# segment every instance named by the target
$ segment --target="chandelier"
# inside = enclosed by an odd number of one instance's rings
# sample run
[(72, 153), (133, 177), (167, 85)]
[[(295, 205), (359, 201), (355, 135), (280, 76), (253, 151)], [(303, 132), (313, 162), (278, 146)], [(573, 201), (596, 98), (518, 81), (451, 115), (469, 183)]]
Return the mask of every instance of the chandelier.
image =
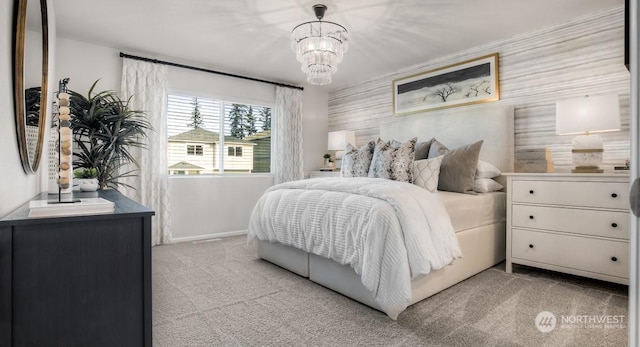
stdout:
[(310, 84), (319, 85), (331, 84), (332, 74), (337, 71), (337, 65), (343, 60), (343, 53), (347, 51), (348, 47), (348, 33), (345, 27), (339, 24), (322, 20), (327, 9), (326, 5), (318, 4), (312, 7), (318, 20), (303, 23), (297, 26), (292, 30), (291, 37), (292, 41), (291, 46), (296, 55), (297, 60), (301, 63), (301, 70), (307, 74), (307, 80)]

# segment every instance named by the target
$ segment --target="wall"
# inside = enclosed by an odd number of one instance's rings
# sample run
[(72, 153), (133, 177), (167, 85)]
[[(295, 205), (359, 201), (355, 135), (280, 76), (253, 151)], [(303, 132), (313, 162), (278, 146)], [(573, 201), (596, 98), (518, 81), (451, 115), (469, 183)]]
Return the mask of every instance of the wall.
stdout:
[(308, 176), (311, 171), (317, 170), (323, 166), (323, 156), (327, 151), (328, 117), (328, 91), (323, 87), (306, 85), (303, 95), (303, 112), (304, 116), (303, 127), (303, 135), (304, 143), (303, 147), (305, 176)]
[[(169, 194), (171, 198), (171, 211), (173, 240), (182, 241), (234, 234), (246, 231), (250, 214), (255, 204), (264, 191), (274, 184), (272, 176), (268, 174), (249, 176), (169, 177)], [(118, 49), (80, 42), (60, 37), (57, 46), (58, 52), (57, 77), (71, 77), (70, 88), (84, 94), (96, 79), (101, 78), (97, 90), (120, 90), (122, 63)], [(231, 78), (227, 78), (178, 68), (170, 67), (169, 74), (169, 90), (205, 96), (224, 96), (232, 98), (239, 102), (246, 101), (260, 101), (273, 104), (275, 97), (275, 86), (262, 84)], [(306, 173), (319, 168), (322, 164), (322, 155), (326, 150), (328, 102), (328, 92), (325, 88), (306, 87), (303, 95), (304, 159), (304, 169)], [(188, 64), (190, 63), (166, 57), (156, 57), (162, 59)], [(143, 53), (138, 54), (144, 56), (151, 56)], [(137, 52), (126, 51), (132, 54)]]
[[(0, 216), (7, 214), (39, 193), (43, 183), (39, 175), (26, 175), (22, 169), (18, 152), (16, 134), (12, 79), (13, 74), (12, 59), (13, 48), (12, 43), (14, 33), (13, 22), (14, 5), (12, 1), (0, 1), (0, 76), (6, 76), (0, 80), (0, 121), (3, 125), (0, 129), (0, 161), (2, 169), (2, 184), (0, 184)], [(53, 48), (55, 45), (55, 13), (52, 0), (48, 0), (49, 14), (49, 43)], [(46, 157), (44, 157), (41, 166), (46, 168)], [(50, 75), (53, 71), (55, 63), (51, 63)], [(51, 58), (55, 61), (54, 53)]]
[[(485, 55), (498, 52), (500, 56), (500, 73), (501, 103), (515, 105), (515, 149), (550, 147), (557, 171), (568, 170), (571, 165), (570, 149), (572, 136), (555, 136), (555, 102), (562, 99), (590, 94), (619, 94), (623, 131), (601, 134), (605, 144), (605, 166), (619, 165), (629, 158), (629, 74), (623, 64), (624, 42), (624, 8), (618, 8), (581, 18), (556, 26), (516, 36), (506, 40), (477, 47), (436, 59), (358, 84), (332, 91), (329, 96), (329, 130), (355, 130), (358, 144), (378, 136), (380, 124), (394, 121), (392, 114), (392, 80)], [(405, 117), (428, 117), (428, 112)]]
[(108, 90), (120, 90), (122, 67), (122, 59), (119, 58), (119, 50), (112, 48), (86, 43), (59, 37), (57, 40), (57, 54), (56, 75), (58, 80), (66, 77), (70, 78), (69, 88), (86, 96), (90, 88), (95, 81), (99, 79), (96, 89), (97, 91)]

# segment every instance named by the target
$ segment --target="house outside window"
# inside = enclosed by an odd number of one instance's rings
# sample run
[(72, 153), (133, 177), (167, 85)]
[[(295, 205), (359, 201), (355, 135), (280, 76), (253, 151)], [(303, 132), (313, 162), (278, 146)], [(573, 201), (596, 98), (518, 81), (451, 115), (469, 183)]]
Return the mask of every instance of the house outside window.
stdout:
[(168, 151), (168, 172), (173, 175), (180, 175), (232, 173), (242, 174), (261, 173), (269, 173), (271, 169), (271, 107), (265, 106), (174, 94), (169, 94), (167, 99)]

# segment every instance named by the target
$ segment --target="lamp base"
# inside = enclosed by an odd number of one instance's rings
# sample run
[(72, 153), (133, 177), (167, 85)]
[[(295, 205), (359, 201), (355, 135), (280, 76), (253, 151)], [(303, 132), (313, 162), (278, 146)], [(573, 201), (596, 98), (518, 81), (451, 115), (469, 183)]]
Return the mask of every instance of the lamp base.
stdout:
[(591, 134), (589, 135), (581, 135), (574, 138), (572, 142), (572, 160), (575, 167), (571, 172), (574, 173), (603, 173), (603, 170), (597, 166), (603, 162), (603, 142), (601, 137), (597, 135)]
[(571, 170), (572, 173), (602, 173), (605, 171), (597, 166), (578, 166)]

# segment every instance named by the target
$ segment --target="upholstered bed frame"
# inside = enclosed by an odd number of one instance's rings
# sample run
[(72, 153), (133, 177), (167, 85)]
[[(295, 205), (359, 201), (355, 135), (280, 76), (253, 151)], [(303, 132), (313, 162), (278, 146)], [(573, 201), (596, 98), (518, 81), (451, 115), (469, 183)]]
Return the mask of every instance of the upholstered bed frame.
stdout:
[[(506, 173), (513, 170), (514, 146), (514, 111), (512, 106), (503, 105), (495, 103), (456, 108), (397, 119), (380, 127), (380, 137), (386, 140), (393, 139), (404, 141), (416, 136), (420, 142), (434, 137), (451, 149), (484, 139), (480, 159), (490, 162)], [(457, 260), (453, 264), (412, 281), (412, 304), (422, 300), (494, 265), (505, 259), (505, 222), (459, 231), (456, 234), (464, 257)], [(290, 247), (266, 241), (258, 241), (259, 257), (369, 306), (379, 310), (379, 306), (361, 282), (360, 277), (348, 266), (339, 264), (331, 260)]]

